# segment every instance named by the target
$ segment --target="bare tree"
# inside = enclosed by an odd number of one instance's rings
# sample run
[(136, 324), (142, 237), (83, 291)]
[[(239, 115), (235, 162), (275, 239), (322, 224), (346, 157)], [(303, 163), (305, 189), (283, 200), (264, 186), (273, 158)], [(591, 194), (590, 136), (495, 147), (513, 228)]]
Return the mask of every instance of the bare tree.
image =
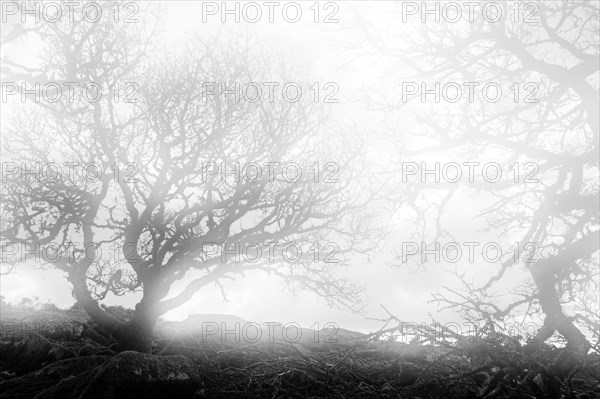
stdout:
[[(7, 174), (3, 186), (1, 235), (5, 240), (42, 254), (40, 266), (56, 267), (66, 273), (76, 299), (96, 323), (116, 337), (124, 348), (149, 351), (153, 328), (160, 315), (185, 303), (203, 287), (259, 268), (281, 278), (292, 287), (315, 291), (331, 304), (356, 309), (361, 303), (360, 287), (338, 276), (334, 270), (347, 262), (346, 254), (365, 252), (372, 247), (370, 224), (360, 216), (366, 198), (353, 184), (359, 179), (356, 145), (331, 139), (335, 134), (323, 134), (328, 111), (305, 94), (298, 102), (262, 95), (258, 102), (206, 93), (214, 83), (232, 88), (236, 82), (288, 82), (289, 76), (272, 72), (267, 58), (252, 51), (245, 40), (192, 40), (184, 53), (165, 54), (151, 47), (151, 27), (116, 26), (110, 22), (91, 24), (79, 19), (74, 23), (38, 26), (30, 31), (40, 36), (45, 50), (37, 72), (4, 58), (7, 80), (97, 83), (105, 94), (97, 101), (64, 95), (59, 101), (30, 102), (20, 106), (3, 132), (3, 155), (18, 165), (95, 165), (96, 179), (73, 178), (64, 174), (25, 176), (21, 173)], [(135, 291), (142, 292), (133, 320), (120, 320), (101, 308), (99, 303), (109, 292), (118, 295)], [(292, 170), (292, 177), (266, 163), (291, 161), (302, 166), (301, 175)], [(236, 165), (255, 165), (239, 175), (231, 171)], [(171, 288), (176, 284), (185, 283), (179, 292)], [(123, 90), (116, 100), (115, 84)], [(291, 241), (293, 250), (281, 248)], [(230, 171), (223, 176), (223, 164)]]
[[(599, 99), (598, 95), (599, 49), (598, 3), (582, 1), (542, 1), (523, 4), (499, 3), (503, 16), (491, 22), (482, 17), (480, 4), (470, 22), (466, 9), (460, 22), (450, 20), (455, 15), (435, 21), (432, 15), (426, 16), (429, 22), (421, 23), (422, 14), (411, 15), (399, 4), (389, 11), (389, 24), (374, 25), (367, 16), (362, 22), (363, 34), (358, 37), (368, 54), (386, 59), (399, 73), (390, 73), (386, 82), (389, 89), (370, 99), (370, 106), (405, 119), (402, 126), (393, 130), (391, 139), (403, 160), (439, 159), (472, 161), (499, 160), (505, 174), (516, 163), (532, 162), (536, 177), (528, 182), (532, 170), (521, 170), (496, 183), (477, 182), (406, 184), (398, 181), (392, 189), (396, 192), (395, 200), (412, 210), (423, 231), (436, 230), (434, 241), (452, 235), (444, 220), (445, 212), (452, 207), (453, 199), (468, 193), (473, 198), (496, 199), (479, 215), (499, 237), (518, 237), (520, 249), (534, 243), (534, 256), (516, 259), (509, 250), (495, 275), (483, 285), (474, 285), (463, 275), (461, 288), (449, 288), (433, 298), (442, 305), (459, 310), (472, 320), (501, 322), (511, 316), (543, 315), (543, 325), (528, 344), (534, 347), (557, 333), (567, 341), (567, 349), (586, 354), (591, 346), (581, 328), (598, 338), (598, 315), (587, 301), (598, 299), (598, 215), (599, 192), (598, 187)], [(459, 82), (463, 98), (456, 103), (442, 100), (435, 104), (431, 94), (427, 112), (423, 112), (424, 104), (413, 106), (399, 97), (404, 82), (415, 82), (420, 90), (413, 102), (421, 100), (421, 82), (431, 91), (437, 83)], [(507, 294), (493, 290), (518, 264), (525, 265), (531, 276), (530, 283), (519, 284)], [(483, 101), (481, 91), (486, 82), (496, 83), (505, 90), (499, 102)], [(475, 101), (468, 101), (468, 82), (478, 82)], [(509, 297), (509, 305), (500, 305), (499, 299)], [(452, 87), (447, 98), (456, 99)], [(398, 165), (390, 168), (400, 176)], [(590, 291), (593, 298), (583, 298)]]

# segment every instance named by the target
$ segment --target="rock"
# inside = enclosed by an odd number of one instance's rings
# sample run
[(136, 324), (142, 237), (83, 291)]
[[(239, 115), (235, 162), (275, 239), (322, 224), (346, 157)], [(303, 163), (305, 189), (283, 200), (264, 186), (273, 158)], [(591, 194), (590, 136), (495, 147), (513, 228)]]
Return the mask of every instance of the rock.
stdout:
[(399, 382), (401, 386), (407, 386), (415, 384), (423, 371), (419, 367), (409, 363), (402, 363), (400, 373)]
[(17, 378), (13, 378), (9, 380), (0, 383), (0, 398), (30, 398), (47, 389), (51, 388), (64, 379), (72, 377), (96, 368), (108, 360), (108, 356), (90, 356), (86, 357), (79, 357), (62, 360), (48, 365), (38, 370)]
[(156, 356), (130, 351), (119, 354), (98, 367), (78, 375), (64, 379), (53, 387), (42, 392), (34, 398), (39, 399), (60, 397), (66, 399), (84, 398), (95, 399), (104, 398), (108, 399), (142, 397), (146, 399), (170, 397), (193, 397), (198, 383), (197, 374), (194, 366), (190, 360), (184, 356)]
[(72, 350), (58, 343), (51, 342), (40, 336), (31, 335), (19, 341), (0, 342), (0, 357), (2, 357), (3, 362), (12, 365), (12, 368), (24, 373), (39, 369), (44, 366), (76, 355)]
[(59, 380), (78, 375), (84, 372), (92, 370), (100, 366), (111, 358), (107, 356), (84, 356), (62, 360), (46, 366), (23, 377), (29, 379), (52, 379)]

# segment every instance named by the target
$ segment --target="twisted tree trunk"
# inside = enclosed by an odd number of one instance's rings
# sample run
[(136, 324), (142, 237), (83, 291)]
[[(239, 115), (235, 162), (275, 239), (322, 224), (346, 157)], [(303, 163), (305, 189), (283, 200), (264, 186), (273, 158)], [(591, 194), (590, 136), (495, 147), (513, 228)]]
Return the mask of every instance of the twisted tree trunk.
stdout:
[(119, 351), (132, 350), (145, 353), (151, 353), (153, 333), (158, 317), (151, 302), (146, 295), (142, 301), (136, 305), (133, 318), (127, 321), (121, 320), (100, 307), (98, 301), (93, 298), (87, 286), (85, 272), (79, 268), (75, 267), (69, 274), (68, 279), (73, 284), (73, 294), (78, 302), (98, 326), (107, 332), (116, 339), (119, 345)]
[(543, 264), (532, 267), (531, 272), (534, 281), (538, 289), (538, 298), (545, 317), (543, 326), (526, 346), (526, 351), (530, 353), (537, 351), (541, 348), (541, 345), (553, 335), (556, 330), (567, 342), (565, 349), (553, 362), (550, 367), (554, 374), (560, 378), (564, 378), (581, 363), (584, 357), (588, 352), (591, 346), (589, 342), (584, 335), (575, 325), (572, 318), (565, 315), (561, 306), (559, 293), (557, 289), (558, 278), (555, 274), (552, 269), (545, 268)]

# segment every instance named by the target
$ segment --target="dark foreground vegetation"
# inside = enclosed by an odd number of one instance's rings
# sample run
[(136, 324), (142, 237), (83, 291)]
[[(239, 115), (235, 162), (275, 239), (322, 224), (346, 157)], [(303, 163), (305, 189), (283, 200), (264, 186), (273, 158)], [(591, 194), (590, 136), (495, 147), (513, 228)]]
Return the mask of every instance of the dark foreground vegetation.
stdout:
[[(291, 344), (286, 342), (226, 343), (213, 339), (204, 342), (197, 334), (179, 331), (174, 334), (173, 325), (165, 321), (158, 327), (151, 354), (119, 350), (118, 344), (96, 327), (83, 310), (76, 308), (61, 310), (52, 306), (36, 307), (2, 305), (2, 339), (0, 343), (0, 398), (109, 398), (142, 397), (146, 398), (319, 397), (356, 398), (360, 397), (437, 398), (595, 398), (600, 396), (600, 359), (595, 353), (579, 359), (575, 367), (564, 371), (565, 350), (546, 345), (530, 353), (520, 345), (479, 340), (460, 345), (415, 345), (376, 339), (341, 339), (336, 344), (320, 342)], [(125, 317), (128, 311), (122, 308), (107, 308), (118, 317)]]

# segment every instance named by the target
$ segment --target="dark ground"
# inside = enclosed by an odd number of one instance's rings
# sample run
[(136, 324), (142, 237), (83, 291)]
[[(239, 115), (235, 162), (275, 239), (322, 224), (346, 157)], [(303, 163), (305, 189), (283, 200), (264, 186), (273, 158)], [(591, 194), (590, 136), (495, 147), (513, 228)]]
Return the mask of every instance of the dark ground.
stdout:
[[(566, 373), (559, 368), (564, 350), (548, 346), (535, 353), (527, 354), (520, 348), (510, 347), (497, 343), (474, 343), (459, 347), (405, 344), (397, 342), (344, 339), (335, 344), (321, 342), (292, 344), (284, 342), (224, 343), (214, 339), (203, 343), (197, 334), (179, 331), (173, 336), (173, 326), (166, 323), (159, 326), (152, 355), (118, 351), (118, 345), (109, 337), (98, 330), (81, 309), (60, 310), (52, 306), (37, 309), (4, 305), (2, 309), (2, 333), (0, 343), (0, 398), (164, 398), (255, 398), (314, 397), (359, 398), (367, 397), (396, 398), (600, 398), (600, 356), (591, 355), (579, 360), (578, 366)], [(126, 317), (127, 310), (112, 308), (115, 314)]]

